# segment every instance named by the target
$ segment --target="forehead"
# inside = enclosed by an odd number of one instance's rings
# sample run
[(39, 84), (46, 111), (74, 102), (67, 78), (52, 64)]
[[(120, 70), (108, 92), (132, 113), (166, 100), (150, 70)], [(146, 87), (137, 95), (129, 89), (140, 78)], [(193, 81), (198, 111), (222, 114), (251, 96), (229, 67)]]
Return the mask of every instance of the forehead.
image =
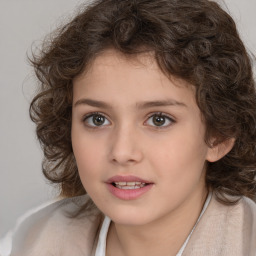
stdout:
[(79, 76), (75, 78), (73, 82), (74, 87), (74, 99), (78, 99), (82, 95), (89, 97), (95, 97), (100, 100), (118, 100), (118, 98), (123, 100), (123, 104), (139, 101), (168, 100), (168, 98), (172, 98), (177, 101), (185, 101), (190, 104), (195, 104), (195, 92), (194, 87), (183, 80), (171, 76), (167, 77), (160, 69), (154, 57), (153, 51), (137, 55), (128, 56), (114, 50), (107, 50), (95, 58), (84, 72)]
[[(109, 71), (106, 69), (115, 68), (118, 66), (124, 70), (129, 70), (127, 69), (134, 70), (139, 70), (144, 68), (144, 71), (149, 70), (160, 70), (154, 56), (154, 51), (148, 51), (143, 53), (135, 54), (127, 55), (129, 54), (124, 54), (114, 49), (110, 48), (111, 49), (107, 49), (96, 56), (88, 65), (83, 72), (79, 76), (75, 78), (75, 80), (85, 76), (90, 77), (99, 72), (102, 73)], [(120, 71), (119, 69), (115, 71)]]

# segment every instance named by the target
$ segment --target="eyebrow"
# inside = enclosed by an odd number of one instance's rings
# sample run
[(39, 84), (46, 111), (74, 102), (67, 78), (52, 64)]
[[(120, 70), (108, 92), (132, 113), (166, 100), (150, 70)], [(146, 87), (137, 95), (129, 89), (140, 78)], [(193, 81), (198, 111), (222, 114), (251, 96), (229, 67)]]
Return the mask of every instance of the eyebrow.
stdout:
[(94, 107), (105, 108), (109, 109), (112, 108), (110, 105), (102, 101), (95, 100), (83, 98), (84, 99), (79, 99), (79, 100), (75, 102), (74, 107), (78, 106), (79, 105), (89, 105)]
[(166, 99), (168, 100), (163, 100), (149, 101), (141, 102), (136, 104), (137, 108), (139, 109), (143, 109), (152, 107), (167, 106), (180, 106), (187, 107), (187, 105), (181, 102), (179, 102), (175, 100), (171, 99)]
[[(172, 99), (167, 99), (169, 100), (164, 100), (148, 101), (136, 103), (136, 108), (140, 109), (144, 109), (153, 107), (168, 106), (178, 106), (187, 107), (187, 105), (183, 103)], [(101, 101), (84, 98), (83, 99), (79, 99), (79, 100), (75, 102), (74, 107), (76, 107), (80, 105), (87, 105), (95, 107), (103, 108), (107, 109), (111, 109), (112, 107), (111, 105), (105, 102)]]

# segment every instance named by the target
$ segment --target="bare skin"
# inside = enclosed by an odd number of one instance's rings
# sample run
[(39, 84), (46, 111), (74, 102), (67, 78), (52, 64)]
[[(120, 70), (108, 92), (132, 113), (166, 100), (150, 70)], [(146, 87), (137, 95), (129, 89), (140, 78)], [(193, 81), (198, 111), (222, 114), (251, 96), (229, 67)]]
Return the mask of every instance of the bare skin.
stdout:
[(168, 217), (160, 222), (152, 223), (149, 225), (134, 227), (123, 227), (112, 222), (107, 237), (107, 243), (106, 256), (151, 256), (162, 255), (175, 256), (179, 251), (196, 222), (205, 200), (206, 194), (201, 201), (194, 202), (198, 205), (191, 205), (182, 217), (174, 214), (172, 219)]
[[(207, 190), (205, 182), (205, 166), (207, 161), (217, 161), (231, 149), (232, 145), (226, 144), (222, 147), (210, 147), (204, 142), (205, 127), (200, 111), (196, 103), (194, 87), (182, 80), (174, 78), (170, 79), (163, 74), (150, 54), (129, 58), (113, 50), (108, 50), (96, 58), (88, 70), (74, 80), (73, 85), (72, 144), (81, 180), (87, 192), (100, 210), (112, 220), (107, 239), (107, 256), (135, 256), (176, 255), (192, 229), (201, 211), (207, 195)], [(115, 184), (107, 182), (114, 177), (122, 179), (146, 180), (147, 192), (135, 197), (124, 188), (115, 188)]]

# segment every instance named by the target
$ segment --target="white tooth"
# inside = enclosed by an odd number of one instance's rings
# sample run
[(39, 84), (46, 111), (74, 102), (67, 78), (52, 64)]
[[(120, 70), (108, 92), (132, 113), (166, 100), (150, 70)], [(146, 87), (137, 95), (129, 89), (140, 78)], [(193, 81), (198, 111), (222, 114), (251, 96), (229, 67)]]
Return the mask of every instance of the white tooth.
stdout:
[(116, 185), (117, 188), (127, 190), (135, 189), (139, 189), (142, 187), (138, 186), (122, 186)]
[(127, 182), (127, 186), (135, 186), (136, 182)]
[(121, 182), (114, 182), (117, 187), (117, 185), (122, 186), (137, 186), (135, 185), (140, 186), (145, 186), (145, 183), (140, 182), (136, 181), (138, 182), (123, 182), (119, 181)]
[(135, 189), (135, 186), (126, 186), (122, 187), (123, 189), (130, 190)]
[(116, 187), (120, 189), (124, 189), (125, 186), (121, 186), (117, 184), (116, 183)]
[(126, 182), (115, 182), (115, 184), (121, 186), (125, 186), (126, 184)]

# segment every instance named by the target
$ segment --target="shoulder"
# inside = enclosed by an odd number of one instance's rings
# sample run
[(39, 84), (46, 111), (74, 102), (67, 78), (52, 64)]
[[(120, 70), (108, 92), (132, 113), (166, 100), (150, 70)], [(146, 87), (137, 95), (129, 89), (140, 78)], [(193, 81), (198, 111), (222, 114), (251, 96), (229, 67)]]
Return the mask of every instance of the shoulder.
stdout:
[(256, 218), (256, 203), (252, 200), (244, 196), (240, 198), (228, 196), (225, 197), (231, 201), (237, 201), (236, 203), (228, 205), (220, 202), (214, 194), (213, 196), (210, 205), (209, 210), (209, 214), (214, 214), (223, 215), (227, 215), (230, 217), (234, 217), (246, 215), (250, 215), (248, 217), (252, 218)]
[[(220, 218), (220, 222), (226, 219), (226, 223), (230, 225), (226, 228), (235, 229), (235, 228), (239, 229), (243, 228), (243, 230), (256, 229), (256, 203), (252, 200), (246, 197), (241, 197), (235, 204), (231, 205), (226, 205), (218, 201), (216, 197), (214, 196), (212, 200), (211, 205), (209, 208), (208, 217), (216, 216)], [(235, 199), (237, 198), (232, 198)]]
[(227, 205), (220, 203), (214, 195), (213, 195), (212, 199), (202, 218), (198, 224), (189, 242), (184, 255), (197, 256), (205, 255), (212, 256), (222, 255), (225, 256), (238, 256), (245, 255), (252, 256), (256, 255), (256, 203), (249, 198), (243, 197), (234, 205)]
[(20, 224), (13, 237), (12, 251), (11, 256), (20, 255), (32, 256), (65, 255), (89, 255), (95, 241), (102, 218), (100, 211), (95, 208), (89, 212), (75, 216), (79, 209), (84, 205), (89, 202), (90, 198), (86, 195), (83, 196), (60, 200), (32, 214)]
[(256, 222), (256, 203), (252, 200), (246, 197), (244, 197), (239, 201), (238, 205), (240, 205), (240, 208), (243, 209), (244, 212), (249, 215), (250, 218), (255, 220)]
[[(247, 247), (248, 251), (247, 255), (256, 255), (256, 203), (250, 199), (245, 197), (243, 197), (238, 203), (238, 204), (234, 206), (234, 211), (238, 212), (237, 213), (236, 216), (233, 216), (233, 223), (237, 222), (236, 221), (240, 222), (240, 227), (242, 230), (237, 232), (241, 234), (240, 236), (242, 240), (243, 238), (243, 243), (244, 247)], [(246, 249), (245, 250), (247, 253)]]

